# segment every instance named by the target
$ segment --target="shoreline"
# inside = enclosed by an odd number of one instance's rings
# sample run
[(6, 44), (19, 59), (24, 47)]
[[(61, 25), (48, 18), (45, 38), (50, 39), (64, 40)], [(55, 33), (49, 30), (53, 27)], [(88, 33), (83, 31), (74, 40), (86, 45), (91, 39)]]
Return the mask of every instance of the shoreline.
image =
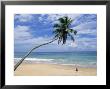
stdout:
[[(82, 64), (84, 65), (78, 64), (74, 64), (76, 63), (71, 64), (73, 63), (70, 64), (66, 63), (68, 64), (64, 63), (56, 63), (58, 62), (54, 63), (56, 62), (45, 61), (31, 60), (24, 60), (23, 63), (28, 64), (46, 64), (59, 65), (64, 66), (62, 65), (67, 66), (76, 67), (76, 66), (80, 68), (97, 68), (97, 66), (96, 65), (92, 66), (94, 65), (88, 65), (86, 64), (87, 65)], [(14, 60), (14, 66), (18, 61), (19, 60)]]
[(18, 70), (14, 71), (14, 75), (17, 76), (95, 76), (97, 75), (96, 71), (97, 73), (97, 68), (89, 68), (77, 67), (78, 69), (78, 71), (75, 71), (76, 67), (75, 69), (75, 66), (67, 65), (54, 64), (44, 63), (37, 63), (24, 61), (17, 69)]

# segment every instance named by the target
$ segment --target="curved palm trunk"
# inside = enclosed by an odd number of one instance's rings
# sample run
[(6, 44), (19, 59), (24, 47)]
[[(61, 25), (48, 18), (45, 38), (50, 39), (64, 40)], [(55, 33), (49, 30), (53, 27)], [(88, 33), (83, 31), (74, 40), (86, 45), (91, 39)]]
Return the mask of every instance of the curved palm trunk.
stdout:
[(21, 60), (14, 66), (14, 72), (18, 67), (22, 62), (23, 62), (26, 57), (30, 55), (31, 52), (37, 48), (42, 47), (40, 46), (46, 45), (55, 41), (56, 40), (58, 39), (55, 39), (51, 41), (40, 45), (38, 46), (33, 47)]

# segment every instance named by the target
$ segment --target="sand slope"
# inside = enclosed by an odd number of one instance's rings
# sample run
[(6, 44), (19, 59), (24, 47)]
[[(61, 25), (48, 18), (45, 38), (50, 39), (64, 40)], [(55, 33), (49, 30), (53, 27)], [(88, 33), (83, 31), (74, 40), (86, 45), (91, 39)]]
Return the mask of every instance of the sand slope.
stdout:
[(15, 76), (96, 76), (96, 68), (78, 68), (78, 72), (76, 72), (74, 67), (65, 65), (61, 65), (51, 64), (41, 64), (35, 63), (37, 64), (33, 63), (34, 64), (26, 63), (22, 63), (14, 73)]

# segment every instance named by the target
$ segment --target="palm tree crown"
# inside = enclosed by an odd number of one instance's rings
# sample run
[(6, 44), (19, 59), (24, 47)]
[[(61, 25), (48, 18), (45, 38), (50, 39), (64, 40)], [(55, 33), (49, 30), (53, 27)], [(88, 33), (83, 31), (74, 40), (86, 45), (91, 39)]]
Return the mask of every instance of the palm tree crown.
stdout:
[(70, 36), (74, 43), (74, 38), (72, 34), (71, 36), (71, 33), (75, 33), (73, 34), (76, 35), (77, 31), (73, 29), (70, 28), (71, 24), (73, 20), (70, 18), (66, 16), (63, 17), (58, 19), (58, 23), (54, 24), (54, 29), (53, 33), (55, 34), (55, 38), (59, 39), (58, 40), (58, 45), (61, 41), (63, 45), (64, 44), (65, 44), (68, 36)]

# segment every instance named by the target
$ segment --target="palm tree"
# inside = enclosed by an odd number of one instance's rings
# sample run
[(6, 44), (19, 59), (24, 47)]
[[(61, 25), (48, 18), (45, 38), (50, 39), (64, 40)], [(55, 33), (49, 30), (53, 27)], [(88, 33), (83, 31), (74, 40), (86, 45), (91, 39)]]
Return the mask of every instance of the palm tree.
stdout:
[(68, 36), (71, 37), (71, 38), (74, 43), (74, 38), (72, 34), (70, 33), (74, 33), (75, 36), (77, 32), (77, 31), (73, 29), (70, 28), (71, 24), (73, 20), (70, 18), (66, 16), (62, 17), (58, 19), (58, 23), (54, 24), (53, 28), (54, 26), (54, 29), (53, 33), (55, 34), (54, 38), (50, 41), (46, 43), (42, 44), (38, 46), (38, 45), (34, 47), (20, 60), (14, 67), (14, 72), (18, 67), (18, 66), (23, 62), (25, 58), (31, 54), (31, 52), (37, 48), (41, 47), (41, 46), (49, 44), (55, 41), (56, 40), (58, 40), (58, 45), (61, 41), (63, 46), (64, 43), (65, 45)]

